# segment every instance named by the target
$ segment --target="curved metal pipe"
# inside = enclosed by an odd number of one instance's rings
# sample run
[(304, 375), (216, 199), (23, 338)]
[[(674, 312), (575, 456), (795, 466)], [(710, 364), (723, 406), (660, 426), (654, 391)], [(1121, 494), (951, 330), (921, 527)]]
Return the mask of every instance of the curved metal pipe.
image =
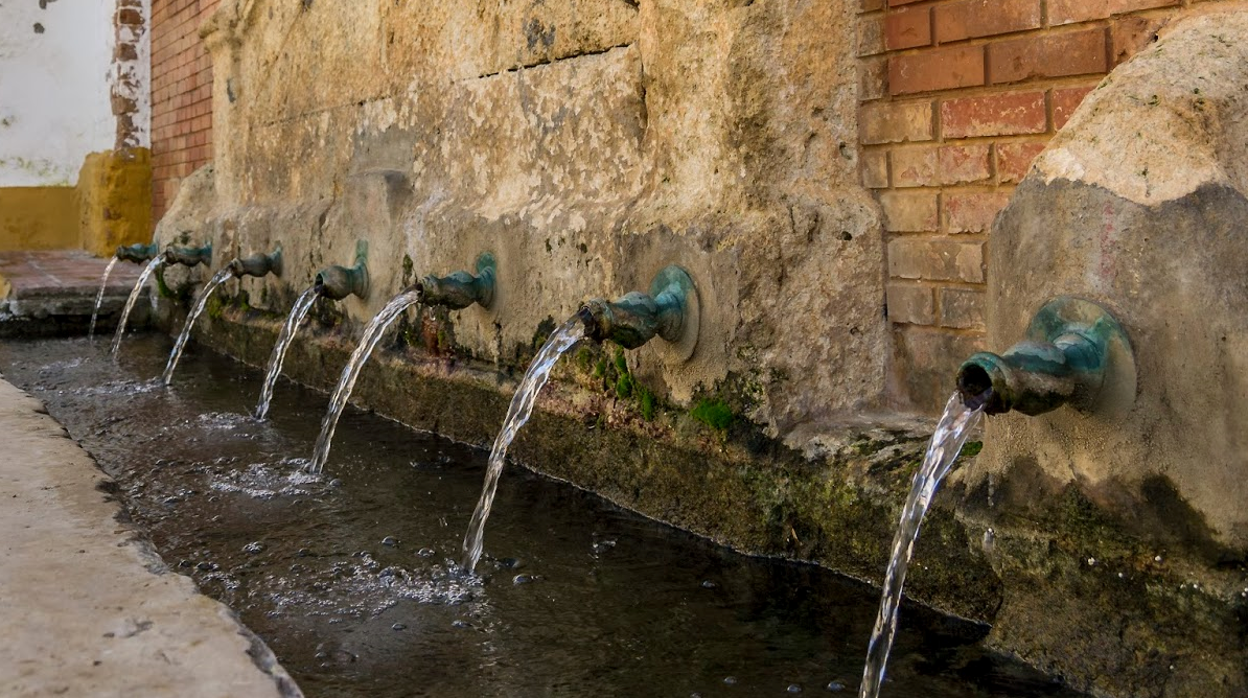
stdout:
[(427, 306), (443, 306), (455, 311), (476, 304), (488, 309), (494, 300), (496, 266), (493, 256), (487, 252), (478, 257), (476, 264), (477, 275), (464, 271), (458, 271), (444, 277), (430, 276), (423, 277), (414, 286), (421, 294), (421, 303)]
[(352, 294), (362, 299), (366, 299), (369, 291), (369, 275), (367, 269), (367, 241), (361, 240), (357, 242), (355, 267), (348, 268), (338, 265), (333, 265), (322, 270), (315, 276), (314, 283), (320, 290), (320, 295), (333, 300), (341, 300)]
[(157, 243), (144, 244), (142, 242), (127, 246), (119, 246), (116, 250), (115, 255), (118, 259), (135, 263), (143, 263), (149, 261), (159, 253), (159, 248)]
[(1122, 327), (1108, 311), (1089, 301), (1061, 296), (1045, 304), (1032, 319), (1025, 339), (1001, 354), (982, 352), (972, 355), (958, 368), (957, 387), (965, 404), (971, 407), (985, 401), (985, 413), (998, 414), (1013, 411), (1035, 416), (1067, 404), (1081, 411), (1092, 410), (1106, 385), (1106, 377), (1111, 361), (1111, 350), (1114, 345), (1124, 346), (1129, 360), (1130, 346)]
[(673, 343), (679, 342), (685, 334), (689, 307), (689, 296), (695, 289), (692, 278), (683, 268), (672, 264), (658, 273), (651, 284), (650, 294), (631, 292), (613, 301), (599, 298), (586, 301), (576, 313), (584, 325), (586, 337), (601, 342), (608, 339), (626, 349), (634, 349), (644, 345), (656, 336)]
[(210, 243), (204, 246), (196, 248), (188, 247), (167, 247), (164, 252), (166, 264), (176, 264), (191, 267), (199, 264), (210, 265), (212, 256), (212, 246)]
[(227, 265), (235, 277), (249, 276), (262, 277), (270, 273), (280, 277), (283, 269), (282, 258), (282, 251), (280, 245), (271, 253), (267, 254), (260, 253), (244, 258), (235, 258)]

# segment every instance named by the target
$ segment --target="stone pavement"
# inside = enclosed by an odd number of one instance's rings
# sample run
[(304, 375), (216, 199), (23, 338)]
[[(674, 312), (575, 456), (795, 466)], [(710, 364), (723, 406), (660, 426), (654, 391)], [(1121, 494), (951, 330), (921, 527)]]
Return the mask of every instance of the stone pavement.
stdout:
[(39, 698), (46, 696), (173, 696), (193, 698), (298, 697), (302, 695), (265, 645), (242, 626), (226, 607), (198, 593), (191, 579), (169, 571), (132, 528), (118, 521), (120, 506), (105, 493), (109, 480), (36, 399), (0, 379), (0, 435), (6, 451), (0, 463), (0, 625), (6, 637), (0, 644), (0, 695)]
[[(58, 334), (86, 334), (101, 278), (108, 262), (80, 250), (56, 250), (27, 252), (0, 252), (0, 337), (53, 335)], [(120, 261), (113, 269), (106, 289), (97, 331), (110, 331), (115, 326), (122, 307), (141, 271), (140, 265)], [(146, 322), (146, 303), (139, 303), (130, 325)]]

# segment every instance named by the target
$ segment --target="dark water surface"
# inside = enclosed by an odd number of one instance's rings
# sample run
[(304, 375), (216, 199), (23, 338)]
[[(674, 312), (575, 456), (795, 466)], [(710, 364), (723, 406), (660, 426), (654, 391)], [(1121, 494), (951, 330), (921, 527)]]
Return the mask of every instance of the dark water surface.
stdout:
[[(247, 414), (261, 386), (259, 372), (193, 346), (172, 388), (161, 387), (159, 375), (172, 343), (164, 336), (131, 337), (118, 363), (107, 356), (107, 342), (72, 340), (0, 343), (0, 369), (10, 381), (36, 394), (118, 483), (127, 508), (170, 566), (192, 577), (203, 591), (229, 605), (265, 640), (308, 696), (398, 697), (557, 696), (711, 696), (854, 695), (879, 599), (877, 590), (814, 567), (746, 557), (625, 511), (563, 483), (511, 467), (502, 478), (478, 579), (469, 582), (452, 573), (459, 545), (478, 495), (488, 454), (354, 410), (344, 414), (332, 456), (321, 478), (301, 475), (326, 406), (325, 396), (282, 381), (268, 422), (257, 422)], [(986, 630), (907, 605), (881, 695), (912, 698), (1076, 696), (1027, 669), (987, 652), (976, 644)]]

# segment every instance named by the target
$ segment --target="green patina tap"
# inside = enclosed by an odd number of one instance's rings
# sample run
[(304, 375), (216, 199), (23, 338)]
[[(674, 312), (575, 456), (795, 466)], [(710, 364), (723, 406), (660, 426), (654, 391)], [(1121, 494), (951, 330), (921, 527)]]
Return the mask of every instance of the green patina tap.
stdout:
[(262, 277), (270, 273), (278, 276), (282, 276), (282, 251), (280, 243), (273, 252), (269, 254), (260, 253), (244, 258), (235, 258), (228, 265), (235, 277), (249, 276)]
[(142, 242), (127, 246), (119, 246), (116, 250), (115, 255), (118, 259), (135, 263), (141, 263), (149, 261), (159, 253), (159, 248), (157, 243), (143, 244)]
[(212, 245), (210, 243), (198, 248), (184, 247), (167, 247), (164, 252), (166, 264), (178, 264), (192, 267), (199, 264), (210, 265), (212, 256)]
[(466, 308), (475, 303), (488, 309), (494, 300), (496, 266), (494, 258), (490, 253), (484, 253), (477, 258), (475, 276), (465, 271), (458, 271), (445, 277), (427, 276), (421, 279), (415, 286), (421, 293), (421, 303), (430, 306), (442, 306), (454, 310)]
[(352, 294), (364, 300), (367, 296), (369, 289), (369, 277), (366, 264), (367, 256), (367, 241), (362, 240), (357, 242), (355, 266), (350, 268), (334, 265), (321, 270), (315, 277), (315, 284), (320, 290), (320, 295), (333, 300), (341, 300)]
[(693, 280), (683, 268), (672, 264), (660, 271), (652, 281), (649, 294), (631, 292), (613, 301), (602, 299), (592, 299), (583, 304), (577, 314), (584, 325), (586, 337), (599, 342), (609, 339), (624, 348), (633, 349), (640, 347), (657, 335), (670, 342), (679, 342), (685, 334), (690, 307), (690, 294), (695, 291)]
[(967, 406), (973, 406), (986, 400), (985, 413), (998, 414), (1013, 410), (1028, 415), (1039, 415), (1067, 404), (1083, 412), (1094, 410), (1109, 387), (1107, 377), (1115, 362), (1129, 368), (1133, 388), (1134, 367), (1129, 340), (1121, 325), (1107, 310), (1092, 302), (1070, 297), (1060, 297), (1047, 302), (1032, 319), (1024, 339), (1000, 355), (988, 352), (977, 353), (968, 358), (959, 369), (957, 380), (958, 390)]

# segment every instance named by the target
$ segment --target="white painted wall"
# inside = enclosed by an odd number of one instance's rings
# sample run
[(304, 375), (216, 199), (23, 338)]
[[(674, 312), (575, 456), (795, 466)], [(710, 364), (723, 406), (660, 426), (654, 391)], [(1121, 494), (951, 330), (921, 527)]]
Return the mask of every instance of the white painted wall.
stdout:
[[(0, 0), (0, 186), (73, 185), (86, 154), (114, 148), (116, 126), (111, 111), (110, 93), (114, 70), (112, 63), (115, 34), (113, 19), (116, 0)], [(42, 34), (35, 31), (36, 22), (44, 28)]]

